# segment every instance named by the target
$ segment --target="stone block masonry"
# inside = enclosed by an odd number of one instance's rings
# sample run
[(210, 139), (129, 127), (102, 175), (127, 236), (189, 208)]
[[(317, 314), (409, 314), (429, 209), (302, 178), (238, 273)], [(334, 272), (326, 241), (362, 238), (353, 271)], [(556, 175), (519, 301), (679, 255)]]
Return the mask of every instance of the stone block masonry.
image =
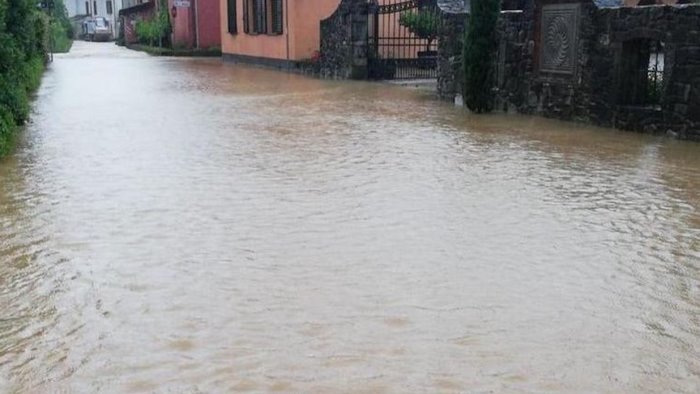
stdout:
[[(544, 116), (636, 131), (670, 134), (678, 138), (700, 140), (700, 5), (601, 8), (591, 1), (538, 0), (534, 2), (525, 2), (521, 10), (502, 12), (498, 21), (497, 52), (493, 54), (495, 77), (495, 106), (498, 110)], [(460, 57), (466, 14), (444, 13), (445, 28), (440, 38), (438, 90), (440, 97), (450, 100), (461, 91), (460, 79), (462, 70)]]
[(321, 22), (320, 58), (316, 67), (316, 73), (321, 76), (327, 78), (356, 79), (366, 79), (368, 75), (367, 63), (368, 43), (367, 37), (368, 33), (368, 11), (369, 3), (365, 0), (343, 0), (335, 12), (328, 18)]

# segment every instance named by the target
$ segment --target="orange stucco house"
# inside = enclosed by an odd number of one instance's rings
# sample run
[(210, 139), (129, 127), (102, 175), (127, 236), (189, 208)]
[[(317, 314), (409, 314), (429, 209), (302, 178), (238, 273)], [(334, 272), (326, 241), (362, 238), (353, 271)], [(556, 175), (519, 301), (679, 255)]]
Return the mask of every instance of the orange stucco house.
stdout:
[(313, 58), (318, 52), (320, 45), (320, 21), (330, 16), (338, 7), (342, 0), (220, 0), (221, 28), (221, 43), (224, 60), (282, 67), (289, 67), (298, 62)]

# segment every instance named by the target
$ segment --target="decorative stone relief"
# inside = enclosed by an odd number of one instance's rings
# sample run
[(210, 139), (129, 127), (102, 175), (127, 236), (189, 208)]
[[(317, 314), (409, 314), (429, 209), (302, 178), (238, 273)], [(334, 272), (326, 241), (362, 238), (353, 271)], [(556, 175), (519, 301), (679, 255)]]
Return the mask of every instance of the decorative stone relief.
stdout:
[(552, 4), (543, 6), (541, 18), (541, 35), (540, 39), (541, 55), (541, 72), (565, 74), (573, 75), (576, 67), (576, 55), (578, 52), (578, 36), (579, 4)]

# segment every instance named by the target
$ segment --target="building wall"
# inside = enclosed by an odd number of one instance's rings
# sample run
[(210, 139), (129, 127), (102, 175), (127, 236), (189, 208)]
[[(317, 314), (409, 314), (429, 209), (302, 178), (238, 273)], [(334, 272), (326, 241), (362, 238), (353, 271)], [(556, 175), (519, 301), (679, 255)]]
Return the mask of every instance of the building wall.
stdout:
[(221, 22), (220, 15), (219, 0), (197, 0), (198, 12), (198, 25), (197, 23), (199, 42), (199, 47), (204, 48), (221, 47)]
[[(176, 7), (177, 13), (174, 18), (171, 13), (172, 39), (172, 44), (175, 48), (179, 47), (190, 48), (194, 47), (195, 43), (194, 26), (194, 0), (190, 0), (190, 7)], [(174, 4), (174, 0), (168, 0), (168, 10), (171, 11)]]
[(220, 0), (220, 23), (222, 52), (226, 54), (241, 55), (256, 58), (262, 58), (287, 61), (298, 61), (311, 58), (320, 47), (320, 21), (331, 15), (339, 5), (340, 0), (286, 0), (284, 4), (283, 15), (285, 23), (283, 35), (254, 35), (246, 34), (243, 29), (243, 8), (244, 0), (237, 0), (237, 34), (229, 34), (228, 29), (228, 11), (227, 0)]
[[(219, 8), (219, 0), (190, 0), (189, 7), (176, 7), (177, 12), (175, 17), (172, 16), (172, 9), (174, 5), (174, 0), (168, 0), (168, 9), (171, 14), (172, 40), (174, 47), (192, 48), (197, 47), (205, 49), (213, 47), (220, 47), (221, 44)], [(195, 14), (197, 19), (195, 22)]]
[[(86, 0), (66, 0), (65, 3), (66, 8), (69, 18), (72, 17), (84, 15), (93, 16), (101, 16), (107, 19), (111, 26), (113, 33), (113, 37), (117, 37), (118, 19), (118, 14), (122, 4), (122, 0), (112, 0), (112, 13), (107, 13), (107, 0), (95, 0), (91, 0), (87, 1), (88, 6), (86, 11)], [(95, 5), (97, 6), (95, 10)]]

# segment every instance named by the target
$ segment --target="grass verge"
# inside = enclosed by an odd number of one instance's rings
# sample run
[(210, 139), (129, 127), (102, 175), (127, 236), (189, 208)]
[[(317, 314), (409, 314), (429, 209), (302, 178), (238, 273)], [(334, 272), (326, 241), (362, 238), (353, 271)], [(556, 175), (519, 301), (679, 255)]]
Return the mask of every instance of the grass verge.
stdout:
[(127, 46), (130, 49), (144, 52), (154, 56), (192, 57), (221, 57), (221, 52), (220, 48), (196, 49), (177, 49), (163, 48), (136, 44), (132, 44)]

